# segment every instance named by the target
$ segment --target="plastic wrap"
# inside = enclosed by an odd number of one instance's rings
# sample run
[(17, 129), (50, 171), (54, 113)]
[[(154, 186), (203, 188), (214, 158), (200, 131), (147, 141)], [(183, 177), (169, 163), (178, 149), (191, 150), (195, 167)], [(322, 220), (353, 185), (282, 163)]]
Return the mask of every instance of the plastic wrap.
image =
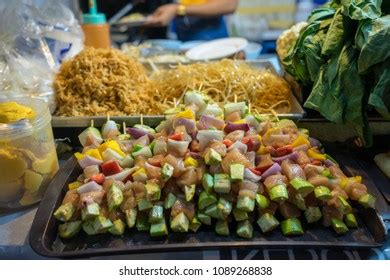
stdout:
[(62, 60), (69, 58), (77, 54), (83, 48), (83, 34), (80, 26), (72, 11), (58, 1), (48, 0), (40, 1), (41, 5), (31, 5), (32, 1), (22, 0), (5, 1), (0, 0), (0, 99), (28, 96), (41, 98), (48, 101), (51, 113), (55, 110), (55, 100), (52, 85), (54, 75)]

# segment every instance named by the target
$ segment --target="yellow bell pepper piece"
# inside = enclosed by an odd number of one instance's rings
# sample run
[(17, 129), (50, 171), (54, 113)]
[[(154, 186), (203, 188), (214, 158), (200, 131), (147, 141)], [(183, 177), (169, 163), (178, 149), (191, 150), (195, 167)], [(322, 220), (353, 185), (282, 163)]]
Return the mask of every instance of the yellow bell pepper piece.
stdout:
[(197, 168), (199, 163), (198, 162), (197, 160), (192, 157), (187, 157), (184, 161), (184, 163), (185, 167), (189, 167), (191, 166)]
[(274, 134), (281, 134), (281, 129), (276, 127), (272, 127), (274, 128), (269, 128), (265, 134), (265, 135), (263, 136), (268, 137)]
[(244, 119), (242, 119), (240, 120), (232, 123), (237, 124), (242, 124), (246, 123), (246, 120)]
[(326, 160), (326, 156), (327, 155), (318, 153), (316, 149), (314, 148), (312, 148), (308, 150), (307, 153), (309, 157), (317, 160)]
[(184, 110), (184, 111), (177, 114), (176, 113), (176, 118), (182, 118), (191, 119), (195, 119), (195, 116), (192, 110), (188, 109)]
[(257, 152), (258, 155), (263, 155), (267, 154), (266, 147), (263, 145), (262, 144)]
[(362, 181), (362, 177), (360, 176), (357, 176), (353, 177), (345, 178), (340, 181), (340, 185), (343, 189), (347, 187), (349, 185), (353, 183), (361, 183)]
[(86, 156), (81, 153), (77, 152), (74, 154), (74, 155), (77, 160), (80, 160), (84, 158)]
[(121, 149), (119, 143), (113, 140), (109, 140), (99, 146), (98, 149), (99, 150), (101, 154), (107, 149), (110, 148), (119, 154), (123, 157), (127, 156), (126, 155)]
[(141, 167), (142, 168), (139, 168), (136, 172), (135, 171), (132, 175), (134, 181), (144, 182), (147, 181), (148, 177), (145, 169)]
[(310, 143), (308, 139), (302, 135), (299, 135), (293, 142), (291, 145), (292, 147), (296, 147), (304, 145), (310, 145)]
[(84, 154), (90, 156), (99, 160), (103, 160), (100, 152), (98, 149), (89, 149), (91, 150), (87, 150)]
[(83, 184), (77, 181), (74, 182), (70, 183), (68, 186), (69, 190), (73, 190), (78, 188)]

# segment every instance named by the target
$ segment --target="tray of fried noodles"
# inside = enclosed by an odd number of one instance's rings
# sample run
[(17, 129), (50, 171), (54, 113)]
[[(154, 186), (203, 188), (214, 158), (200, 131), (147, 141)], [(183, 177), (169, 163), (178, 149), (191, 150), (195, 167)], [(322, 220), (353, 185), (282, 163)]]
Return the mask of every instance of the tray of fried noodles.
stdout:
[(56, 94), (57, 108), (53, 118), (53, 125), (57, 127), (68, 126), (85, 126), (91, 119), (95, 119), (98, 123), (108, 115), (114, 117), (129, 118), (126, 116), (152, 116), (160, 119), (168, 109), (180, 103), (185, 92), (191, 90), (201, 92), (220, 105), (228, 102), (232, 102), (236, 99), (247, 100), (253, 111), (259, 114), (270, 114), (282, 117), (296, 119), (303, 117), (304, 111), (292, 92), (290, 85), (280, 76), (276, 72), (270, 63), (262, 62), (248, 62), (226, 59), (218, 61), (187, 64), (170, 65), (161, 69), (152, 65), (152, 70), (146, 68), (137, 59), (127, 56), (118, 50), (91, 49), (87, 48), (74, 58), (63, 63), (54, 80), (54, 90)]

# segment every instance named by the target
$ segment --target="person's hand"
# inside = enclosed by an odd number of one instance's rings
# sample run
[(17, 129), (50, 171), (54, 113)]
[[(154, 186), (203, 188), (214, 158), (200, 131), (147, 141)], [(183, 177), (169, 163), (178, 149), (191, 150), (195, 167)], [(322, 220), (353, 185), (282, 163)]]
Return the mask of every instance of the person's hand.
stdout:
[(176, 4), (168, 4), (161, 6), (152, 14), (148, 17), (147, 21), (147, 25), (154, 26), (166, 26), (176, 17), (177, 13), (178, 5)]

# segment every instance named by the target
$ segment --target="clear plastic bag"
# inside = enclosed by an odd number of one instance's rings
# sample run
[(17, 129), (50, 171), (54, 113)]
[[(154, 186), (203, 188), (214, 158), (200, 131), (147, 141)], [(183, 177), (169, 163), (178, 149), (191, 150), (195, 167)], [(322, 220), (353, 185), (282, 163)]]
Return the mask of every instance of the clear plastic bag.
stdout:
[(44, 99), (48, 102), (52, 113), (55, 109), (55, 100), (52, 85), (54, 75), (62, 60), (69, 58), (77, 54), (83, 47), (84, 36), (80, 26), (71, 10), (56, 0), (42, 0), (39, 5), (33, 5), (31, 0), (16, 0), (10, 1), (0, 0), (0, 99), (28, 96), (32, 96)]

